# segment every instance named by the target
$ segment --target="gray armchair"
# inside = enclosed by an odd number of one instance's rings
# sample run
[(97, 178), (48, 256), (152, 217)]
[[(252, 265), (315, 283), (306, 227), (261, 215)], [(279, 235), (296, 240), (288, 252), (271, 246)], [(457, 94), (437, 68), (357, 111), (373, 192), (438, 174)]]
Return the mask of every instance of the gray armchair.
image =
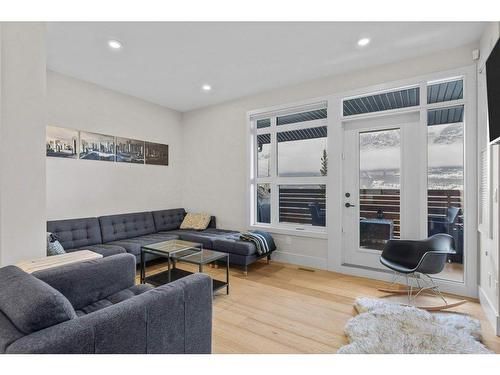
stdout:
[(38, 272), (31, 275), (14, 266), (0, 268), (0, 353), (211, 353), (212, 304), (212, 281), (207, 275), (196, 274), (157, 288), (146, 285), (135, 285), (135, 257), (130, 254), (121, 254)]

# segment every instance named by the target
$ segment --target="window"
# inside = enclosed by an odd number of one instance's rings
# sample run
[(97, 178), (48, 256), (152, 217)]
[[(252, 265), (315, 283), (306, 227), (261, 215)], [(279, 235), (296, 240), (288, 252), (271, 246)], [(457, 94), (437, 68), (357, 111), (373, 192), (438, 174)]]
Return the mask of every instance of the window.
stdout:
[(270, 119), (269, 118), (267, 119), (263, 119), (257, 120), (256, 125), (258, 129), (263, 128), (270, 127), (271, 125)]
[(327, 135), (327, 113), (326, 102), (310, 105), (305, 109), (291, 109), (260, 118), (251, 118), (253, 132), (254, 156), (252, 166), (254, 179), (252, 183), (253, 199), (253, 224), (262, 224), (287, 229), (307, 229), (324, 231), (326, 224), (326, 188), (328, 168)]
[(257, 208), (258, 206), (257, 215), (257, 222), (262, 223), (270, 224), (270, 203), (271, 191), (270, 184), (267, 183), (263, 184), (257, 184)]
[(323, 162), (323, 158), (327, 158), (327, 126), (312, 128), (280, 132), (277, 133), (278, 151), (278, 175), (281, 177), (297, 177), (326, 176), (327, 170), (322, 166)]
[(428, 231), (428, 236), (440, 233), (448, 234), (454, 238), (456, 254), (449, 257), (450, 268), (456, 270), (447, 277), (457, 281), (463, 281), (464, 227), (465, 210), (464, 201), (464, 104), (450, 106), (451, 102), (463, 99), (463, 79), (428, 85), (428, 103), (438, 105), (427, 111), (427, 175), (428, 187), (427, 191)]
[(257, 136), (257, 173), (258, 177), (270, 177), (270, 154), (271, 156), (270, 145), (271, 141), (270, 138), (270, 134), (261, 134)]
[(295, 223), (318, 226), (325, 226), (326, 198), (326, 185), (279, 185), (279, 223)]

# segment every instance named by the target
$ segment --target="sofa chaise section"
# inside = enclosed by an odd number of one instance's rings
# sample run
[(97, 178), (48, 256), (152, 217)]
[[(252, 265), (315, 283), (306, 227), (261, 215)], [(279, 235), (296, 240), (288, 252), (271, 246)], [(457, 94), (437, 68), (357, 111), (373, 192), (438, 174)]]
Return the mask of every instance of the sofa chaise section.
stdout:
[(213, 249), (213, 241), (218, 238), (223, 238), (231, 234), (235, 234), (236, 232), (229, 230), (216, 229), (216, 219), (213, 215), (206, 230), (198, 230), (180, 229), (181, 224), (187, 212), (182, 208), (177, 209), (172, 209), (153, 211), (152, 213), (156, 229), (159, 233), (164, 234), (176, 235), (179, 239), (199, 243), (206, 249)]
[(103, 244), (99, 220), (94, 217), (89, 218), (72, 219), (49, 221), (47, 223), (47, 231), (56, 235), (59, 241), (64, 248), (66, 252), (72, 252), (86, 249), (103, 255), (104, 257), (127, 252), (123, 247), (107, 244)]
[[(213, 215), (207, 229), (198, 231), (194, 230), (179, 229), (179, 228), (187, 212), (183, 208), (175, 209), (155, 211), (152, 213), (156, 228), (160, 233), (176, 235), (182, 240), (201, 243), (205, 249), (210, 249), (222, 252), (229, 253), (229, 260), (231, 264), (242, 266), (245, 272), (250, 264), (263, 257), (258, 254), (254, 244), (247, 241), (240, 240), (239, 236), (239, 232), (231, 230), (217, 229), (215, 217)], [(266, 254), (267, 259), (270, 259), (271, 254)]]
[(195, 274), (157, 288), (144, 285), (135, 285), (135, 259), (130, 253), (118, 255), (42, 271), (31, 275), (14, 266), (0, 267), (0, 280), (2, 284), (2, 293), (0, 297), (0, 353), (207, 353), (211, 352), (212, 300), (212, 280), (205, 274)]

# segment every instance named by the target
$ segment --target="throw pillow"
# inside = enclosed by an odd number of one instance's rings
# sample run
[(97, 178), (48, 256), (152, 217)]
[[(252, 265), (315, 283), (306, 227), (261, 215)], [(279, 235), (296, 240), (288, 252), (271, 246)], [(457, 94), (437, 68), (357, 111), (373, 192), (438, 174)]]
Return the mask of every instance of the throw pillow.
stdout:
[(63, 247), (59, 241), (55, 239), (56, 237), (55, 235), (49, 232), (47, 232), (47, 256), (57, 255), (66, 253)]
[(183, 221), (180, 226), (180, 229), (186, 229), (203, 230), (207, 228), (210, 222), (211, 217), (207, 214), (199, 213), (187, 213)]

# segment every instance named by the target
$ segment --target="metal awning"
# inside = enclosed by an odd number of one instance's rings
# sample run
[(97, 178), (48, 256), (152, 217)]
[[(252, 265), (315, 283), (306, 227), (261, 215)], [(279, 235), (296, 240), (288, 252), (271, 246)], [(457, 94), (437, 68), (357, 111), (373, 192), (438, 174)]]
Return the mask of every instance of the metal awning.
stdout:
[(461, 78), (460, 80), (438, 83), (427, 86), (427, 103), (430, 104), (443, 102), (462, 99), (463, 97), (463, 81)]
[[(302, 140), (308, 139), (323, 138), (327, 138), (327, 126), (319, 127), (304, 129), (289, 131), (277, 132), (277, 138), (278, 142), (284, 142)], [(259, 146), (263, 144), (270, 144), (270, 134), (261, 134), (257, 136), (257, 141)]]
[(464, 105), (458, 106), (428, 110), (428, 126), (444, 124), (458, 123), (463, 122), (464, 110)]
[(321, 119), (327, 119), (327, 108), (310, 111), (293, 114), (282, 116), (277, 117), (276, 125), (284, 125), (296, 123)]
[(278, 142), (282, 142), (293, 141), (308, 139), (323, 138), (327, 137), (327, 126), (318, 127), (305, 129), (303, 129), (290, 131), (278, 132), (277, 137)]
[(363, 114), (410, 107), (419, 105), (419, 97), (420, 91), (419, 87), (415, 87), (389, 92), (382, 93), (349, 99), (343, 101), (343, 116), (349, 116)]

